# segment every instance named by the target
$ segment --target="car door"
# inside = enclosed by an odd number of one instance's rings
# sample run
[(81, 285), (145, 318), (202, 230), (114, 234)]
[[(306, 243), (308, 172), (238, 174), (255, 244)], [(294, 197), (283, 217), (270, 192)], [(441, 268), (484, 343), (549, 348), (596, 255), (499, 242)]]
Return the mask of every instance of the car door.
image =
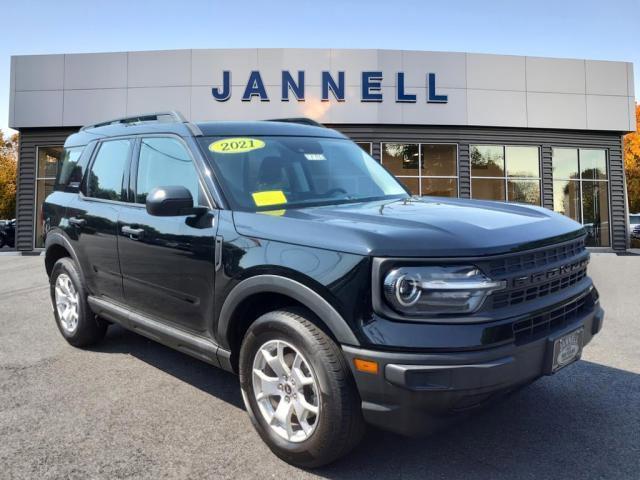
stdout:
[(128, 179), (129, 164), (135, 140), (133, 137), (101, 141), (96, 148), (78, 195), (70, 204), (68, 208), (69, 236), (82, 268), (89, 292), (94, 295), (105, 297), (118, 301), (123, 300), (122, 277), (118, 255), (118, 218), (122, 206), (127, 199), (127, 192), (124, 186)]
[[(142, 136), (138, 141), (131, 168), (130, 188), (132, 200), (120, 213), (119, 226), (119, 247), (125, 299), (127, 305), (141, 313), (163, 322), (170, 323), (195, 332), (204, 332), (212, 320), (215, 267), (215, 241), (217, 212), (213, 209), (204, 189), (194, 157), (185, 142), (179, 136)], [(154, 187), (183, 186), (190, 191), (196, 205), (208, 207), (205, 213), (171, 217), (150, 216), (145, 207), (146, 196)]]

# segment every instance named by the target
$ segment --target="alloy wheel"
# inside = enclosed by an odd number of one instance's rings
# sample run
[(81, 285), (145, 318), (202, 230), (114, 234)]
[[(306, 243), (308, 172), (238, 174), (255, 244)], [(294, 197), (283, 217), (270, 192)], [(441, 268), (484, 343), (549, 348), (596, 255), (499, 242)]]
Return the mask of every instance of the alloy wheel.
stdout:
[(320, 416), (320, 398), (318, 384), (314, 373), (304, 356), (293, 346), (283, 340), (271, 340), (262, 345), (255, 355), (252, 372), (253, 390), (257, 404), (264, 419), (273, 431), (286, 440), (297, 443), (308, 439), (316, 429)]

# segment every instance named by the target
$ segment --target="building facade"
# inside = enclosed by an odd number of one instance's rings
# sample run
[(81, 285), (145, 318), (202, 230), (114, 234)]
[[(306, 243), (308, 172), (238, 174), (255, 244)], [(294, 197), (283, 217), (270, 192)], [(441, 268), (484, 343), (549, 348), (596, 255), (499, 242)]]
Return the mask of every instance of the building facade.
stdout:
[(318, 49), (226, 49), (17, 56), (11, 58), (10, 126), (20, 131), (16, 245), (19, 250), (29, 251), (43, 247), (39, 214), (44, 197), (52, 190), (65, 138), (85, 124), (148, 112), (177, 110), (192, 121), (239, 120), (308, 117), (344, 132), (390, 170), (416, 195), (454, 196), (529, 203), (555, 210), (586, 225), (589, 246), (625, 250), (628, 241), (626, 196), (621, 135), (635, 129), (633, 78), (632, 64), (624, 62), (414, 51)]

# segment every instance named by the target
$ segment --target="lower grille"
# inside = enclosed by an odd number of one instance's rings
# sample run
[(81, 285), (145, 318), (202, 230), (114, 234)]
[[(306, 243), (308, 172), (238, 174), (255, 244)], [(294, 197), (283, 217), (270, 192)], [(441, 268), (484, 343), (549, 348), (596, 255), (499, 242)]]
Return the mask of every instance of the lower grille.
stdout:
[(512, 323), (514, 337), (516, 344), (521, 344), (547, 335), (569, 324), (583, 314), (588, 312), (593, 307), (594, 301), (591, 295), (587, 294), (571, 302), (547, 312), (522, 320)]

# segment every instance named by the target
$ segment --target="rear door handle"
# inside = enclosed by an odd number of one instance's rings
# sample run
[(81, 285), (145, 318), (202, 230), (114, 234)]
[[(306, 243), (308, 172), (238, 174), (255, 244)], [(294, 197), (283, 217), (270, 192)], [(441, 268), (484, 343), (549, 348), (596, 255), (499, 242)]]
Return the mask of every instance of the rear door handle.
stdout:
[(143, 237), (144, 233), (144, 229), (142, 228), (134, 228), (127, 226), (123, 226), (121, 230), (124, 235), (127, 235), (130, 239), (135, 240), (139, 240)]
[(69, 219), (69, 223), (72, 225), (80, 227), (84, 226), (86, 224), (86, 220), (81, 218), (75, 217), (70, 217)]

